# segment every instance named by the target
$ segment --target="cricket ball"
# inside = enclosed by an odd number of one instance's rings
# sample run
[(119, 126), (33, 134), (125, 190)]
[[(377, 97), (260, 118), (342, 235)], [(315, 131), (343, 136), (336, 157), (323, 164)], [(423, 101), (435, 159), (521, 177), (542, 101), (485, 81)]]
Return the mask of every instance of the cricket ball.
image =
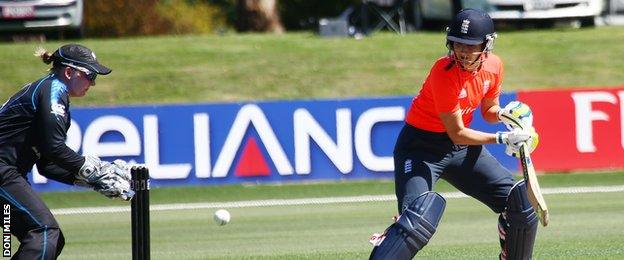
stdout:
[(221, 226), (226, 224), (229, 223), (231, 217), (229, 212), (227, 210), (223, 209), (218, 209), (214, 214), (213, 218), (216, 224)]

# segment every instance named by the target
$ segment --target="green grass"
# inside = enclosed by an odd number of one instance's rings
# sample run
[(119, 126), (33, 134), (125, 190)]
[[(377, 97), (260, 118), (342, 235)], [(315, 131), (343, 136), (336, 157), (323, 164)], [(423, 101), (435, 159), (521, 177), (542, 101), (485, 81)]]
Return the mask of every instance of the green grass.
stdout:
[[(211, 216), (214, 210), (157, 211), (152, 213), (152, 229), (151, 252), (153, 259), (365, 259), (372, 248), (367, 241), (372, 232), (381, 232), (389, 223), (395, 206), (389, 202), (362, 203), (229, 209), (233, 217), (230, 224), (219, 227), (212, 223)], [(594, 193), (596, 194), (552, 195), (546, 196), (551, 208), (551, 224), (546, 228), (539, 228), (534, 254), (535, 259), (621, 259), (624, 255), (624, 239), (619, 228), (624, 224), (624, 193)], [(447, 209), (437, 232), (428, 246), (419, 254), (419, 258), (438, 259), (495, 259), (499, 250), (496, 223), (497, 216), (482, 205), (471, 199), (449, 199)], [(130, 252), (129, 214), (114, 214), (58, 216), (68, 242), (62, 259), (129, 259)]]
[[(74, 100), (77, 105), (97, 105), (239, 101), (275, 99), (323, 98), (365, 96), (410, 95), (416, 94), (435, 59), (446, 54), (444, 32), (423, 32), (410, 34), (403, 37), (388, 33), (380, 33), (361, 40), (349, 39), (324, 39), (310, 33), (291, 33), (283, 35), (236, 34), (193, 36), (172, 36), (79, 41), (95, 50), (102, 62), (113, 68), (113, 74), (98, 79), (98, 83), (85, 98)], [(567, 87), (574, 86), (611, 86), (622, 85), (624, 81), (624, 60), (616, 57), (624, 57), (624, 48), (619, 47), (624, 36), (624, 27), (601, 27), (588, 29), (569, 29), (534, 31), (501, 31), (494, 50), (506, 63), (505, 90)], [(24, 84), (36, 79), (44, 73), (47, 66), (31, 55), (38, 43), (4, 44), (0, 45), (0, 79), (0, 96), (7, 97)], [(62, 42), (49, 42), (42, 44), (51, 51), (60, 46)]]
[[(232, 222), (225, 226), (216, 226), (212, 221), (213, 209), (166, 211), (151, 212), (151, 255), (155, 259), (366, 259), (372, 247), (367, 242), (371, 233), (382, 231), (390, 222), (390, 218), (395, 212), (395, 202), (368, 202), (297, 206), (230, 208)], [(624, 226), (624, 192), (612, 193), (554, 194), (545, 195), (551, 212), (551, 224), (545, 228), (540, 227), (534, 253), (535, 259), (622, 259), (624, 255), (624, 238), (619, 227)], [(431, 242), (418, 256), (427, 259), (495, 259), (499, 250), (495, 214), (474, 199), (448, 199), (448, 205), (439, 228)], [(152, 204), (183, 202), (251, 200), (274, 198), (292, 198), (386, 194), (392, 194), (392, 183), (388, 180), (358, 182), (269, 185), (160, 188), (151, 192)], [(62, 215), (57, 217), (65, 235), (67, 243), (61, 259), (129, 259), (131, 249), (129, 213)], [(543, 187), (594, 186), (603, 185), (624, 185), (624, 172), (588, 174), (552, 174), (539, 176)], [(73, 206), (100, 204), (96, 201), (111, 202), (92, 193), (43, 193), (44, 200), (53, 208)], [(446, 183), (442, 182), (436, 188), (440, 191), (456, 191)], [(128, 204), (120, 202), (115, 205)]]
[[(100, 60), (114, 69), (113, 75), (98, 78), (98, 83), (86, 98), (71, 100), (78, 105), (102, 105), (238, 101), (281, 99), (398, 95), (413, 95), (417, 92), (433, 61), (446, 52), (443, 32), (424, 32), (399, 37), (385, 32), (363, 40), (345, 39), (322, 39), (310, 33), (285, 34), (281, 36), (252, 34), (135, 38), (80, 41), (96, 51)], [(367, 241), (370, 233), (382, 231), (388, 224), (395, 210), (394, 202), (374, 202), (324, 205), (238, 208), (231, 209), (233, 222), (220, 228), (212, 223), (212, 210), (152, 211), (152, 255), (154, 259), (366, 259), (371, 249)], [(624, 82), (624, 53), (620, 43), (624, 36), (624, 27), (600, 27), (595, 29), (501, 32), (495, 50), (506, 62), (505, 90), (550, 88), (576, 86), (617, 86)], [(624, 259), (624, 238), (619, 227), (624, 226), (624, 192), (614, 193), (569, 194), (546, 195), (551, 211), (551, 226), (540, 229), (534, 255), (536, 259)], [(151, 193), (152, 204), (251, 200), (264, 199), (393, 194), (392, 181), (361, 181), (356, 182), (268, 185), (246, 185), (154, 188)], [(498, 254), (496, 215), (473, 199), (450, 199), (440, 227), (430, 244), (419, 254), (420, 258), (443, 259), (492, 259)], [(130, 243), (129, 213), (113, 214), (62, 215), (57, 217), (68, 241), (61, 259), (130, 259)], [(12, 44), (2, 43), (0, 47), (0, 96), (7, 98), (22, 85), (44, 74), (46, 66), (31, 55), (38, 43)], [(542, 187), (624, 185), (624, 173), (552, 174), (539, 176)], [(124, 205), (129, 203), (108, 200), (93, 192), (41, 193), (49, 208)], [(443, 192), (456, 190), (444, 181), (435, 188)], [(49, 42), (42, 45), (53, 50), (63, 43)]]
[[(394, 190), (393, 180), (379, 180), (377, 181), (358, 181), (288, 184), (241, 185), (207, 186), (153, 187), (150, 193), (152, 204), (210, 202), (268, 199), (310, 198), (315, 197), (346, 196), (392, 194)], [(624, 184), (624, 172), (614, 172), (612, 173), (596, 173), (590, 174), (580, 173), (538, 175), (542, 187), (594, 186)], [(85, 192), (59, 192), (41, 193), (42, 197), (50, 208), (86, 207), (91, 206), (118, 206), (128, 204), (121, 201), (105, 199), (97, 193), (89, 191)], [(451, 185), (444, 181), (440, 181), (436, 186), (436, 190), (442, 192), (457, 191)]]

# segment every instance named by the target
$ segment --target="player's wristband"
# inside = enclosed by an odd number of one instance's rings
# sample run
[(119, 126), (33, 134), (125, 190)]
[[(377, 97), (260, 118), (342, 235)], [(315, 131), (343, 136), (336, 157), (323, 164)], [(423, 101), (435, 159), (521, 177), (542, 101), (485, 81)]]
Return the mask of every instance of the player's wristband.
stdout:
[(496, 143), (499, 144), (505, 144), (504, 140), (505, 140), (508, 134), (506, 132), (502, 132), (498, 131), (500, 132), (496, 132)]

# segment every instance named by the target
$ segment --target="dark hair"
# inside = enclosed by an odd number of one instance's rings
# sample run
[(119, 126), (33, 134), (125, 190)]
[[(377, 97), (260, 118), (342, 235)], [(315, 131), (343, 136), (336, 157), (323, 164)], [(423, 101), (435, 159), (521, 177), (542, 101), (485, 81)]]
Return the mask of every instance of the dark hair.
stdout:
[(49, 52), (44, 48), (39, 46), (33, 55), (39, 57), (42, 61), (42, 62), (46, 64), (51, 64), (52, 62), (53, 66), (48, 70), (55, 73), (60, 73), (62, 69), (67, 66), (62, 65), (58, 62), (54, 62), (56, 61), (54, 58), (53, 54)]
[(52, 54), (42, 47), (38, 47), (34, 54), (34, 55), (41, 58), (42, 60), (45, 64), (49, 64), (53, 61)]

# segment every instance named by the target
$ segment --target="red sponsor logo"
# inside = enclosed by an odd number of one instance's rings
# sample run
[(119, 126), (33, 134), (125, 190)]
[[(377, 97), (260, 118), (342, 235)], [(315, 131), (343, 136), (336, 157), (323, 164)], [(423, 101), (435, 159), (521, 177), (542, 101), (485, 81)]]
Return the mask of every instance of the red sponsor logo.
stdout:
[(624, 87), (612, 88), (541, 91), (519, 92), (517, 98), (531, 107), (534, 114), (534, 124), (540, 136), (540, 144), (532, 155), (536, 170), (547, 171), (568, 171), (586, 169), (592, 169), (599, 170), (624, 168)]
[(247, 141), (247, 142), (243, 149), (241, 154), (240, 159), (235, 169), (235, 175), (240, 177), (263, 176), (268, 176), (271, 174), (271, 170), (270, 170), (266, 160), (255, 138), (251, 136)]

